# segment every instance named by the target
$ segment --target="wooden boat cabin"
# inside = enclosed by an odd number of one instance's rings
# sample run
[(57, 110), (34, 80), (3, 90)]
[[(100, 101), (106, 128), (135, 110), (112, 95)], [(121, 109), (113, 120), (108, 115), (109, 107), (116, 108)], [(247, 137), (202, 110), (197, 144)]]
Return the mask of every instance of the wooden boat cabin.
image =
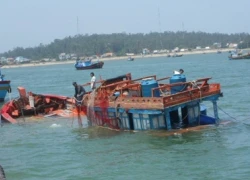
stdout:
[[(222, 95), (219, 82), (210, 84), (208, 82), (210, 78), (203, 78), (187, 82), (184, 74), (176, 74), (171, 77), (167, 77), (159, 79), (154, 75), (136, 79), (132, 79), (131, 73), (105, 80), (96, 90), (91, 93), (84, 96), (83, 105), (86, 110), (87, 117), (91, 125), (104, 126), (116, 129), (131, 130), (172, 129), (209, 124), (214, 124), (219, 122), (219, 119), (217, 109), (217, 101)], [(206, 115), (206, 110), (200, 103), (204, 101), (211, 101), (214, 109), (214, 117), (210, 117)], [(162, 83), (166, 81), (169, 83)]]

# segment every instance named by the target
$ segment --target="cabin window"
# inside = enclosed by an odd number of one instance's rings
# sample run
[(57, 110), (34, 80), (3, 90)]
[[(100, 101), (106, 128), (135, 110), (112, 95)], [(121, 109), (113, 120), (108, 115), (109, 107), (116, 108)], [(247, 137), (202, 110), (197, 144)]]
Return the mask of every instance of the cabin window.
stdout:
[(125, 112), (123, 113), (121, 113), (120, 116), (121, 122), (120, 127), (123, 129), (130, 129), (129, 120), (128, 114)]
[(189, 105), (188, 108), (188, 124), (191, 125), (196, 125), (198, 123), (199, 113), (200, 108), (199, 107), (199, 103), (195, 103), (197, 104)]
[(151, 117), (151, 119), (153, 126), (152, 128), (156, 129), (161, 128), (166, 128), (166, 125), (165, 120), (163, 115), (150, 115)]
[(150, 129), (150, 124), (149, 115), (147, 114), (135, 114), (134, 112), (133, 117), (134, 129), (137, 130), (145, 130)]

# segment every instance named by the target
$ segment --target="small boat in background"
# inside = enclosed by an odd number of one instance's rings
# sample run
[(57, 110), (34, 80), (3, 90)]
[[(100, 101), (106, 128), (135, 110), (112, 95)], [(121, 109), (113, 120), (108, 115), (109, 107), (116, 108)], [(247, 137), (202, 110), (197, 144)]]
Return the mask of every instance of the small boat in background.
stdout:
[(134, 58), (130, 57), (129, 56), (128, 61), (134, 61)]
[(240, 54), (233, 53), (228, 57), (230, 61), (231, 60), (235, 60), (246, 59), (250, 59), (250, 53)]
[(82, 60), (84, 61), (80, 60), (77, 60), (75, 64), (75, 68), (78, 70), (81, 70), (94, 69), (102, 68), (104, 64), (104, 62), (103, 61), (99, 61), (99, 60), (96, 62), (92, 62), (92, 60), (90, 59), (86, 60)]
[(1, 74), (1, 69), (0, 72), (0, 102), (3, 102), (5, 99), (7, 92), (10, 93), (11, 93), (11, 89), (10, 82), (12, 81), (8, 80), (5, 80), (5, 75)]
[(24, 118), (32, 116), (43, 117), (58, 116), (67, 118), (76, 116), (81, 113), (80, 112), (78, 113), (76, 108), (75, 105), (75, 99), (74, 99), (64, 96), (48, 94), (35, 94), (31, 92), (27, 93), (26, 94), (26, 89), (22, 87), (18, 87), (19, 95), (19, 97), (11, 100), (4, 104), (1, 109), (1, 121), (14, 124), (18, 122), (18, 118)]
[(173, 54), (172, 57), (182, 57), (184, 55), (182, 54)]

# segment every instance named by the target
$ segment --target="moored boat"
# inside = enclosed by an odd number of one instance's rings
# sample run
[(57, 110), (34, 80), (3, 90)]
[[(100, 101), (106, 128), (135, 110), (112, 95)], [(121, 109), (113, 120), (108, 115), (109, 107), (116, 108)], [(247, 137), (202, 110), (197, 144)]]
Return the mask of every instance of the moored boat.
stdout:
[(23, 118), (31, 116), (37, 116), (41, 117), (56, 116), (54, 115), (65, 117), (71, 117), (78, 114), (75, 113), (78, 113), (75, 107), (75, 100), (71, 98), (64, 96), (48, 94), (35, 94), (31, 92), (27, 93), (26, 92), (25, 88), (21, 87), (18, 87), (19, 95), (19, 97), (11, 100), (7, 102), (2, 106), (1, 111), (1, 120), (4, 122), (12, 123), (14, 124), (18, 122), (17, 118)]
[(129, 56), (128, 61), (134, 61), (134, 58), (130, 57)]
[(182, 54), (173, 54), (172, 57), (182, 57), (184, 55)]
[(250, 53), (246, 53), (244, 54), (232, 54), (228, 57), (230, 61), (231, 60), (235, 60), (246, 59), (250, 59)]
[(102, 61), (92, 62), (91, 58), (90, 60), (80, 61), (82, 60), (77, 60), (76, 64), (75, 62), (75, 67), (77, 70), (81, 70), (94, 69), (102, 68), (104, 64), (104, 62)]
[(0, 72), (0, 102), (3, 102), (5, 99), (7, 93), (11, 93), (11, 89), (10, 82), (12, 81), (8, 80), (5, 80), (5, 78), (3, 74), (1, 74), (1, 69)]
[[(157, 79), (155, 75), (136, 79), (132, 79), (131, 75), (129, 72), (128, 74), (105, 80), (102, 83), (97, 89), (90, 94), (85, 95), (82, 106), (85, 106), (87, 117), (91, 125), (103, 126), (115, 129), (130, 130), (141, 130), (164, 129), (168, 130), (177, 128), (214, 124), (219, 123), (219, 120), (217, 108), (217, 101), (222, 95), (219, 82), (210, 84), (207, 82), (212, 78), (195, 79), (197, 80), (187, 82), (184, 74), (175, 74), (174, 76)], [(214, 109), (214, 116), (207, 116), (206, 112), (206, 108), (202, 108), (201, 103), (204, 101), (211, 101)], [(162, 83), (165, 81), (169, 81), (169, 83)]]

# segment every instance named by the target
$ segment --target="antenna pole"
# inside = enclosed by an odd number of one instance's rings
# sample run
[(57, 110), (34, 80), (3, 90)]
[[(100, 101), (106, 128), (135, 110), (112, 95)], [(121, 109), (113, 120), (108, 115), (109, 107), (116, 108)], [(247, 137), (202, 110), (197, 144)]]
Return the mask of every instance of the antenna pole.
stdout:
[(78, 15), (77, 18), (77, 36), (79, 33), (79, 24)]
[(159, 28), (159, 32), (160, 36), (159, 34), (160, 38), (160, 42), (161, 48), (163, 48), (162, 39), (161, 41), (162, 37), (161, 39), (161, 32), (162, 34), (161, 29), (161, 25), (160, 14), (160, 10), (158, 6), (158, 18)]

